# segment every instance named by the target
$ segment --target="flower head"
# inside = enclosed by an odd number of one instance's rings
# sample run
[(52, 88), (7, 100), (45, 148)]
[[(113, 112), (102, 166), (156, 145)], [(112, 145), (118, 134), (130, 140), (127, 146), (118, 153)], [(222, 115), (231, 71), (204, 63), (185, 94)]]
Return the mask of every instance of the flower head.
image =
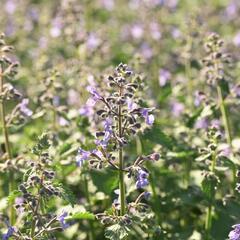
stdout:
[(77, 165), (80, 167), (82, 166), (84, 161), (89, 159), (89, 158), (91, 154), (91, 153), (90, 151), (86, 151), (81, 148), (79, 148), (78, 151), (76, 158)]
[(168, 81), (170, 80), (171, 76), (170, 72), (168, 70), (164, 69), (160, 69), (159, 72), (159, 84), (161, 87), (165, 86)]
[(154, 115), (148, 113), (150, 112), (149, 109), (145, 108), (144, 108), (140, 111), (143, 118), (144, 116), (145, 121), (148, 125), (152, 125), (154, 122), (154, 118), (155, 120)]
[(70, 225), (71, 224), (67, 223), (65, 218), (69, 215), (68, 214), (67, 212), (63, 212), (60, 216), (57, 217), (57, 219), (60, 223), (62, 228), (65, 229), (69, 227)]
[(149, 181), (148, 183), (148, 179), (147, 179), (149, 174), (145, 171), (141, 169), (138, 171), (137, 181), (136, 183), (136, 187), (139, 188), (137, 189), (142, 188), (148, 185)]
[(97, 101), (101, 99), (102, 99), (101, 95), (98, 93), (96, 89), (91, 86), (88, 86), (87, 89), (92, 96), (93, 100)]
[(7, 240), (13, 235), (16, 230), (16, 228), (12, 226), (9, 225), (9, 223), (7, 223), (8, 227), (8, 229), (6, 233), (4, 235), (3, 233), (2, 240)]
[(239, 240), (240, 238), (240, 224), (237, 224), (232, 226), (233, 230), (229, 233), (228, 238), (229, 236), (229, 240)]
[(27, 106), (29, 103), (29, 99), (25, 98), (25, 100), (24, 98), (20, 104), (19, 103), (20, 112), (26, 116), (30, 117), (33, 113)]

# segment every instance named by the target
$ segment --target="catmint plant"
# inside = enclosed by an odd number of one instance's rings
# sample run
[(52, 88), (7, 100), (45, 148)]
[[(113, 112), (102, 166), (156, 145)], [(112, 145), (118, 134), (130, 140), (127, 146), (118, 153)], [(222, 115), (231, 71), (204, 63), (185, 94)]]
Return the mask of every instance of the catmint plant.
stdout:
[(119, 183), (118, 198), (114, 202), (111, 209), (104, 213), (97, 214), (97, 218), (104, 224), (109, 226), (106, 230), (105, 236), (110, 239), (122, 239), (128, 235), (131, 225), (134, 220), (134, 216), (133, 212), (140, 212), (145, 211), (147, 206), (140, 201), (145, 197), (150, 195), (146, 192), (141, 193), (135, 202), (131, 203), (127, 203), (125, 177), (126, 175), (134, 180), (136, 185), (136, 189), (142, 189), (148, 185), (148, 172), (143, 165), (148, 161), (157, 161), (160, 156), (156, 153), (145, 156), (139, 156), (132, 164), (127, 166), (127, 164), (124, 160), (124, 148), (129, 142), (131, 138), (139, 131), (147, 126), (151, 126), (154, 122), (153, 108), (144, 107), (144, 101), (139, 97), (138, 93), (141, 89), (142, 83), (140, 78), (125, 64), (120, 63), (116, 68), (113, 74), (108, 77), (109, 90), (105, 92), (98, 92), (98, 90), (92, 87), (88, 89), (91, 95), (90, 100), (101, 107), (97, 110), (97, 114), (102, 120), (102, 129), (95, 134), (95, 148), (90, 150), (79, 148), (76, 159), (78, 166), (82, 166), (87, 160), (91, 167), (99, 169), (112, 167), (118, 174)]
[[(17, 73), (17, 68), (19, 63), (15, 61), (13, 55), (11, 55), (13, 48), (12, 46), (6, 44), (4, 34), (1, 34), (0, 37), (0, 104), (1, 120), (2, 130), (4, 138), (4, 158), (6, 163), (6, 167), (5, 169), (9, 175), (9, 194), (13, 191), (15, 187), (14, 185), (15, 177), (14, 178), (15, 166), (16, 160), (13, 154), (10, 137), (10, 128), (13, 126), (21, 125), (32, 115), (32, 111), (28, 107), (29, 100), (27, 98), (23, 98), (21, 93), (13, 86), (12, 81), (14, 77)], [(15, 221), (15, 213), (13, 207), (14, 206), (10, 206), (10, 222), (12, 225)], [(10, 110), (10, 102), (14, 102), (15, 107)]]
[(70, 224), (67, 220), (69, 213), (65, 211), (57, 215), (56, 213), (48, 209), (51, 199), (58, 197), (62, 197), (62, 190), (57, 183), (55, 179), (55, 172), (53, 169), (52, 157), (49, 152), (50, 151), (51, 143), (47, 134), (43, 134), (39, 139), (37, 144), (33, 147), (32, 152), (36, 157), (33, 161), (28, 161), (24, 174), (22, 183), (18, 186), (18, 190), (16, 190), (13, 197), (16, 198), (14, 206), (18, 214), (16, 225), (11, 224), (6, 220), (4, 220), (6, 226), (6, 230), (1, 239), (19, 239), (23, 240), (38, 239), (56, 239), (53, 233), (69, 228)]
[(60, 74), (57, 70), (53, 69), (44, 80), (43, 82), (43, 86), (39, 95), (38, 100), (40, 104), (39, 113), (39, 115), (45, 114), (47, 117), (51, 119), (52, 125), (51, 130), (56, 133), (59, 127), (65, 126), (69, 125), (69, 123), (66, 112), (67, 109), (65, 105), (62, 104), (61, 99), (62, 101), (60, 94), (63, 90), (63, 86), (59, 79), (60, 78)]
[(206, 51), (208, 55), (203, 61), (205, 68), (205, 74), (207, 79), (207, 83), (215, 87), (216, 91), (217, 89), (218, 104), (221, 112), (223, 125), (224, 127), (226, 139), (228, 144), (232, 147), (232, 135), (230, 127), (230, 123), (229, 116), (225, 100), (225, 96), (223, 90), (223, 85), (229, 80), (229, 76), (226, 72), (224, 65), (231, 63), (230, 55), (223, 52), (223, 46), (224, 42), (217, 33), (213, 33), (208, 36), (205, 46)]

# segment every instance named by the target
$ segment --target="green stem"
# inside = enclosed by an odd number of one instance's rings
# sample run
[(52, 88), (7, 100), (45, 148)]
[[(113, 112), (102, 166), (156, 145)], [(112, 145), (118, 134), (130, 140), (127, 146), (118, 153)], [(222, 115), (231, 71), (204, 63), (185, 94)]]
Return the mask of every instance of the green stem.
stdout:
[[(124, 167), (123, 154), (123, 150), (121, 146), (119, 149), (119, 180), (120, 198), (120, 214), (122, 217), (125, 213), (125, 192), (124, 175), (124, 170), (123, 172)], [(119, 138), (122, 138), (122, 108), (121, 104), (119, 104), (118, 113), (118, 122), (119, 134)], [(120, 97), (122, 94), (122, 90), (120, 87)]]
[(220, 86), (218, 84), (217, 88), (218, 96), (220, 107), (222, 118), (227, 140), (227, 144), (228, 143), (231, 148), (232, 146), (232, 138), (231, 133), (229, 120), (227, 112), (227, 110), (223, 97), (222, 91)]
[[(219, 84), (217, 84), (217, 91), (219, 104), (222, 117), (222, 119), (224, 127), (226, 137), (228, 145), (232, 148), (232, 139), (230, 123), (227, 107), (224, 100), (222, 90)], [(235, 167), (232, 171), (233, 179), (233, 186), (235, 186), (237, 181), (236, 175), (236, 171)], [(215, 65), (215, 69), (217, 73), (218, 71), (218, 64), (216, 61)]]
[[(2, 129), (4, 137), (5, 147), (7, 155), (7, 158), (10, 162), (12, 158), (9, 136), (8, 129), (6, 123), (6, 111), (4, 101), (4, 99), (1, 99), (0, 104), (1, 119), (2, 125)], [(9, 193), (11, 193), (14, 189), (14, 173), (11, 171), (9, 171)], [(15, 222), (15, 213), (13, 205), (11, 205), (10, 208), (10, 223), (13, 225)], [(3, 91), (3, 75), (2, 68), (0, 65), (0, 92), (2, 95)]]
[[(87, 203), (88, 201), (89, 208), (91, 208), (91, 200), (89, 192), (88, 184), (88, 180), (86, 176), (86, 173), (84, 173), (84, 178), (85, 192)], [(92, 220), (89, 220), (90, 231), (89, 235), (89, 239), (93, 240), (95, 239), (95, 235), (94, 228)]]
[[(212, 196), (208, 207), (207, 212), (205, 224), (206, 235), (207, 239), (205, 240), (209, 240), (210, 238), (210, 232), (212, 224), (212, 212), (213, 208), (212, 207), (212, 203), (214, 196)], [(215, 167), (216, 165), (217, 155), (215, 151), (212, 156), (211, 172), (215, 173)]]
[[(185, 63), (185, 75), (187, 79), (187, 80), (188, 102), (190, 107), (193, 107), (193, 96), (192, 98), (193, 90), (192, 72), (191, 67), (191, 59), (190, 55), (192, 48), (192, 38), (190, 34), (188, 34), (187, 39), (187, 45)], [(192, 166), (192, 159), (190, 158), (186, 158), (185, 163), (185, 171), (186, 173), (184, 177), (184, 186), (185, 184), (188, 189), (188, 187), (190, 183), (190, 174)]]

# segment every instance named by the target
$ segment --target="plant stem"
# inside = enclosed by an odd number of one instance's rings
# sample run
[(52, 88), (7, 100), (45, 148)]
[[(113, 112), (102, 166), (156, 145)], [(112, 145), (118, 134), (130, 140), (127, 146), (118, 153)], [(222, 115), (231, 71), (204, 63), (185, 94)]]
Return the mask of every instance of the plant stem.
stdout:
[[(120, 215), (122, 215), (122, 217), (125, 213), (125, 192), (124, 177), (124, 173), (123, 168), (124, 170), (123, 154), (123, 150), (121, 146), (120, 145), (119, 152), (119, 180), (120, 198)], [(118, 109), (118, 122), (119, 138), (122, 138), (122, 107), (120, 102)], [(121, 86), (119, 92), (120, 92), (120, 96), (122, 95), (122, 91)]]
[[(192, 107), (193, 107), (193, 87), (192, 74), (191, 63), (191, 59), (190, 54), (192, 50), (192, 44), (193, 40), (190, 34), (191, 33), (187, 34), (186, 54), (185, 61), (185, 76), (187, 80), (187, 92), (188, 98), (187, 98), (189, 106)], [(184, 181), (186, 185), (186, 187), (187, 189), (190, 183), (190, 174), (192, 166), (192, 158), (186, 158), (185, 163), (185, 169), (186, 173), (184, 177), (185, 178)]]
[[(212, 203), (214, 196), (212, 196), (210, 200), (209, 206), (208, 206), (206, 218), (205, 225), (206, 235), (207, 239), (205, 240), (209, 240), (210, 238), (210, 232), (212, 224)], [(216, 151), (215, 150), (212, 156), (211, 172), (215, 173), (215, 169), (217, 157)]]
[[(10, 144), (9, 139), (8, 129), (6, 123), (6, 111), (4, 101), (4, 99), (1, 99), (0, 102), (0, 109), (1, 115), (2, 129), (4, 137), (5, 147), (7, 155), (7, 158), (10, 162), (12, 158), (12, 157)], [(14, 189), (14, 173), (11, 171), (9, 171), (9, 188), (8, 190), (10, 194)], [(10, 223), (13, 225), (15, 222), (15, 213), (13, 205), (11, 205), (10, 208)], [(0, 94), (4, 93), (3, 92), (3, 73), (1, 65), (0, 67)]]
[(228, 117), (226, 105), (225, 105), (222, 92), (221, 88), (218, 84), (217, 87), (217, 89), (219, 102), (221, 113), (223, 121), (223, 123), (224, 127), (227, 140), (227, 144), (228, 143), (231, 148), (232, 146), (232, 139), (230, 127), (229, 119)]
[[(83, 176), (84, 180), (85, 189), (86, 199), (88, 203), (90, 209), (91, 207), (91, 200), (88, 187), (88, 180), (86, 176), (86, 172), (84, 172), (84, 178)], [(89, 220), (90, 233), (89, 234), (89, 239), (94, 240), (95, 238), (94, 228), (92, 220)]]
[[(226, 137), (228, 145), (229, 145), (232, 150), (232, 138), (230, 124), (228, 112), (227, 107), (224, 100), (222, 91), (221, 87), (218, 82), (217, 87), (217, 91), (219, 104), (222, 117), (222, 119), (224, 127)], [(237, 181), (236, 176), (236, 171), (235, 167), (232, 171), (233, 177), (233, 186), (235, 186)], [(215, 70), (218, 71), (218, 64), (216, 61), (215, 66)]]

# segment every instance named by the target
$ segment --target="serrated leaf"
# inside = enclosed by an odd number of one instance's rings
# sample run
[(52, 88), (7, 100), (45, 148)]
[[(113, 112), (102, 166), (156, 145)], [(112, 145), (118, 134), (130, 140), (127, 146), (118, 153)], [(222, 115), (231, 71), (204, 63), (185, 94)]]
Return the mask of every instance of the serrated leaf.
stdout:
[(128, 236), (128, 232), (131, 230), (125, 226), (118, 224), (114, 224), (114, 225), (107, 227), (105, 231), (105, 236), (107, 239), (114, 240), (119, 240), (123, 239)]
[(106, 194), (110, 194), (118, 185), (118, 176), (117, 172), (109, 169), (98, 171), (100, 170), (93, 170), (90, 172), (91, 178), (94, 184), (98, 189), (98, 191), (104, 192)]
[(93, 213), (87, 212), (77, 212), (67, 218), (65, 219), (68, 220), (79, 220), (84, 219), (89, 220), (93, 220), (95, 219), (95, 215)]
[(154, 143), (163, 145), (165, 147), (169, 149), (172, 149), (173, 145), (173, 140), (167, 135), (162, 131), (161, 126), (157, 123), (155, 123), (152, 128), (144, 132), (143, 136), (142, 136), (144, 140), (148, 140)]
[(74, 207), (74, 205), (75, 205), (77, 201), (75, 196), (71, 190), (65, 186), (64, 186), (61, 184), (59, 184), (58, 187), (60, 191), (60, 197), (62, 198)]
[(39, 155), (43, 152), (42, 151), (49, 149), (49, 148), (51, 145), (49, 141), (49, 137), (47, 133), (45, 133), (41, 135), (38, 139), (38, 143), (33, 147), (32, 152), (37, 155)]

